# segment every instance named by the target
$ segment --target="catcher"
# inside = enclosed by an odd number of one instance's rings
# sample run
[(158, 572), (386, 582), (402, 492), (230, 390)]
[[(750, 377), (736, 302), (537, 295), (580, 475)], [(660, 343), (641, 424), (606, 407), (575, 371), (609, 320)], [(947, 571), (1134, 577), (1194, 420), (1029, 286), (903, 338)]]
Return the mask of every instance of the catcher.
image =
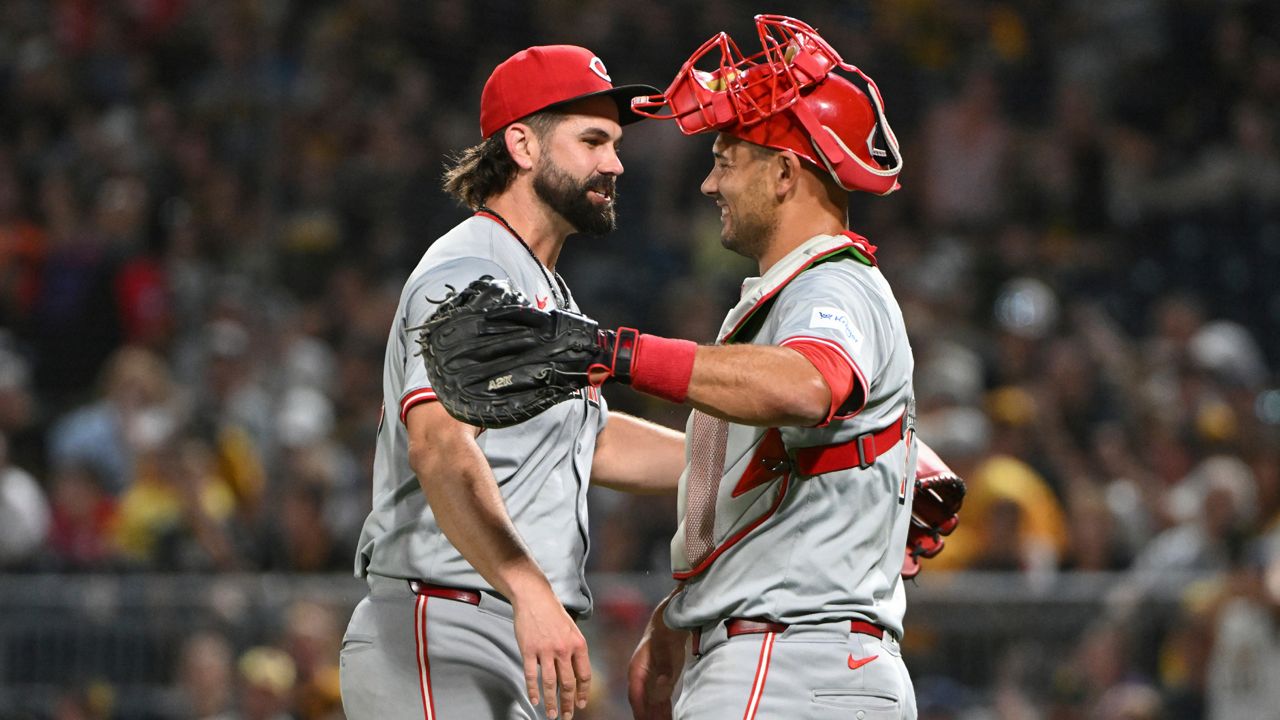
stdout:
[[(556, 405), (558, 397), (611, 380), (693, 408), (687, 428), (687, 461), (679, 489), (680, 527), (671, 544), (675, 590), (658, 606), (631, 662), (629, 695), (636, 718), (775, 718), (916, 717), (912, 682), (900, 654), (905, 602), (902, 579), (919, 572), (919, 558), (935, 555), (955, 526), (965, 487), (914, 434), (913, 360), (901, 312), (877, 264), (875, 245), (847, 228), (848, 191), (885, 195), (896, 189), (902, 159), (877, 86), (803, 22), (780, 16), (756, 16), (762, 52), (746, 59), (723, 32), (702, 45), (660, 97), (633, 101), (633, 109), (675, 120), (685, 134), (716, 131), (713, 166), (701, 189), (720, 206), (724, 247), (758, 261), (760, 276), (745, 281), (740, 302), (727, 314), (714, 347), (659, 337), (628, 328), (606, 331), (575, 313), (539, 311), (505, 284), (482, 278), (447, 300), (419, 334), (426, 366), (445, 409), (466, 422), (499, 427)], [(694, 67), (708, 55), (719, 64), (710, 74)], [(682, 673), (680, 696), (671, 696)]]

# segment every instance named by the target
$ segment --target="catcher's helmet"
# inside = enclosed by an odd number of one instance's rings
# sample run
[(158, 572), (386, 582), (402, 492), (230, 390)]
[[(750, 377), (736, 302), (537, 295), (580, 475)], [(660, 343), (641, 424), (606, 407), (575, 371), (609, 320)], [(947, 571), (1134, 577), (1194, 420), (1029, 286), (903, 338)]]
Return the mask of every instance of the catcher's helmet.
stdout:
[[(861, 190), (883, 195), (898, 189), (897, 177), (902, 166), (897, 140), (887, 120), (879, 90), (870, 77), (844, 60), (814, 29), (801, 21), (778, 15), (756, 15), (755, 20), (763, 51), (745, 58), (727, 33), (717, 33), (692, 54), (663, 95), (632, 98), (632, 112), (656, 118), (675, 119), (682, 132), (688, 135), (716, 130), (762, 146), (792, 151), (827, 172), (844, 190)], [(718, 66), (710, 72), (695, 68), (698, 62), (719, 51)], [(852, 74), (851, 80), (833, 72), (836, 68)], [(658, 115), (665, 106), (671, 114)]]

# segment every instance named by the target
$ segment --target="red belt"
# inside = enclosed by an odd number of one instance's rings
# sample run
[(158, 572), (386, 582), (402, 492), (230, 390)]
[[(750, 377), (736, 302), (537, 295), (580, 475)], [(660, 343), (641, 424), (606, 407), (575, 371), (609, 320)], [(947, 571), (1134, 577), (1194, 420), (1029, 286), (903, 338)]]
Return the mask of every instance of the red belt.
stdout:
[(854, 619), (851, 623), (850, 632), (856, 634), (863, 634), (872, 636), (878, 639), (883, 639), (886, 631), (883, 627), (869, 622)]
[[(790, 625), (783, 623), (779, 623), (743, 618), (730, 618), (724, 622), (727, 637), (732, 637), (748, 634), (781, 633), (788, 629)], [(882, 640), (886, 632), (883, 627), (866, 621), (854, 620), (850, 624), (850, 632), (869, 635)], [(700, 654), (701, 629), (694, 629), (692, 633), (692, 651), (695, 656)]]
[[(412, 592), (418, 595), (451, 600), (476, 606), (480, 604), (482, 595), (480, 591), (468, 589), (437, 585), (420, 580), (408, 580), (409, 586)], [(581, 612), (565, 608), (570, 617), (576, 620), (580, 618)], [(502, 596), (489, 591), (490, 596), (509, 604)]]
[(904, 412), (893, 424), (879, 431), (865, 433), (856, 437), (851, 442), (834, 445), (801, 448), (795, 452), (794, 467), (801, 475), (810, 477), (855, 467), (865, 469), (874, 464), (876, 458), (894, 447), (903, 437)]
[(446, 599), (465, 603), (476, 606), (480, 604), (481, 596), (479, 591), (436, 585), (417, 580), (409, 580), (409, 588), (417, 595)]

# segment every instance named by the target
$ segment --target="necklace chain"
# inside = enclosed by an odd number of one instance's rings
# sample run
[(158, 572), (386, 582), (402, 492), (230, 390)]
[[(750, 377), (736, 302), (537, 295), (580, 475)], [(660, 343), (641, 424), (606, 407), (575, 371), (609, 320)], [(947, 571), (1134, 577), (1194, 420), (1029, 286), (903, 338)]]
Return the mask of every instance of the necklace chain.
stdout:
[[(476, 210), (489, 214), (498, 221), (519, 243), (535, 262), (548, 283), (557, 308), (561, 307), (567, 310), (569, 302), (569, 293), (566, 285), (557, 271), (549, 271), (545, 264), (540, 260), (520, 234), (515, 230), (505, 218), (488, 206), (482, 205)], [(557, 294), (557, 286), (561, 292)]]

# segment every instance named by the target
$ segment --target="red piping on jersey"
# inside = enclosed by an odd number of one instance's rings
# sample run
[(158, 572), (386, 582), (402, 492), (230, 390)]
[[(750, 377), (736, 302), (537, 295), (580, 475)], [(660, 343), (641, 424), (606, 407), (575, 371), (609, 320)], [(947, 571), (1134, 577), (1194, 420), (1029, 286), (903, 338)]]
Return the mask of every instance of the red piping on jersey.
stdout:
[(695, 567), (688, 571), (679, 571), (673, 572), (673, 577), (678, 580), (684, 580), (701, 573), (725, 551), (742, 539), (776, 512), (786, 494), (790, 479), (788, 475), (783, 480), (773, 503), (766, 512), (719, 546)]
[(427, 651), (426, 616), (428, 596), (420, 595), (416, 598), (415, 627), (415, 633), (420, 689), (424, 715), (425, 720), (435, 720), (434, 699), (431, 689), (430, 670)]
[(421, 403), (436, 400), (437, 396), (432, 388), (429, 387), (412, 390), (405, 394), (400, 401), (400, 419), (403, 424), (407, 416), (408, 411), (414, 406)]
[(507, 227), (506, 225), (500, 218), (489, 212), (481, 210), (474, 213), (474, 217), (482, 217), (490, 220), (498, 224), (504, 228), (504, 231)]
[(798, 337), (785, 340), (780, 345), (795, 350), (809, 361), (820, 374), (829, 390), (830, 398), (824, 419), (812, 426), (819, 428), (827, 427), (840, 409), (846, 405), (855, 390), (865, 396), (864, 388), (859, 384), (850, 357), (839, 344), (822, 338)]
[(782, 346), (786, 346), (791, 343), (802, 342), (812, 342), (822, 344), (830, 347), (839, 353), (842, 358), (852, 367), (857, 366), (845, 348), (830, 339), (816, 336), (801, 335), (797, 335), (787, 338), (778, 344)]
[(844, 348), (826, 338), (821, 338), (813, 336), (797, 335), (784, 340), (780, 345), (785, 346), (790, 342), (798, 340), (803, 341), (820, 342), (834, 346), (849, 362), (859, 385), (863, 390), (862, 404), (855, 411), (842, 415), (833, 415), (832, 420), (844, 420), (854, 417), (864, 409), (870, 394), (870, 388), (865, 375), (856, 361), (846, 352)]
[(742, 720), (753, 720), (756, 716), (762, 697), (770, 663), (772, 650), (777, 633), (768, 632), (764, 636), (756, 671), (744, 715)]
[[(758, 300), (755, 304), (731, 330), (723, 336), (723, 342), (730, 342), (732, 338), (765, 302), (771, 299), (797, 276), (814, 265), (844, 251), (852, 250), (870, 265), (875, 267), (874, 251), (875, 247), (870, 245), (866, 240), (852, 233), (847, 232), (843, 233), (851, 241), (811, 258), (772, 290)], [(870, 247), (870, 254), (866, 251)]]
[(849, 419), (861, 413), (865, 407), (870, 394), (869, 384), (862, 370), (855, 361), (853, 368), (858, 380), (862, 387), (866, 389), (863, 396), (862, 403), (857, 409), (852, 412), (842, 415), (836, 414), (832, 420), (844, 420)]
[(779, 428), (768, 428), (746, 469), (730, 495), (735, 498), (751, 490), (774, 480), (789, 472), (789, 459)]

